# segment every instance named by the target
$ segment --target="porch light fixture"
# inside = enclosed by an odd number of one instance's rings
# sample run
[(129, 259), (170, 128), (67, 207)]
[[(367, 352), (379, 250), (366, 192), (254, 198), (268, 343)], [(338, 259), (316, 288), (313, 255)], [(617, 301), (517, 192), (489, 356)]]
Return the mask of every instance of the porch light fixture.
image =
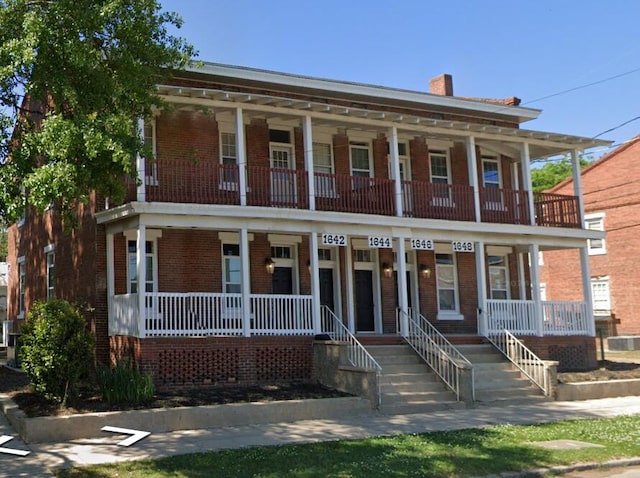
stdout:
[(274, 260), (270, 257), (267, 257), (265, 260), (265, 264), (266, 270), (268, 274), (273, 274), (275, 269), (275, 264)]
[(386, 262), (382, 264), (382, 269), (385, 276), (385, 277), (390, 278), (392, 275), (392, 266)]
[(423, 277), (427, 278), (427, 279), (431, 277), (432, 269), (428, 266), (424, 264), (421, 264), (419, 267), (420, 273)]

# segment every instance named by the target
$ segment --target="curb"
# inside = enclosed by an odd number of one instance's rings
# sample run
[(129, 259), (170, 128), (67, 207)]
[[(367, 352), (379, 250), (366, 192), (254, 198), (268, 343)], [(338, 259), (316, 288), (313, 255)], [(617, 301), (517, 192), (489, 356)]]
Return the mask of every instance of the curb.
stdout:
[(604, 462), (581, 463), (570, 465), (546, 467), (516, 472), (505, 472), (498, 474), (486, 475), (479, 477), (471, 477), (474, 478), (543, 478), (549, 476), (549, 474), (560, 475), (576, 471), (584, 471), (598, 469), (623, 468), (630, 466), (636, 466), (640, 465), (640, 457), (624, 459), (614, 460)]

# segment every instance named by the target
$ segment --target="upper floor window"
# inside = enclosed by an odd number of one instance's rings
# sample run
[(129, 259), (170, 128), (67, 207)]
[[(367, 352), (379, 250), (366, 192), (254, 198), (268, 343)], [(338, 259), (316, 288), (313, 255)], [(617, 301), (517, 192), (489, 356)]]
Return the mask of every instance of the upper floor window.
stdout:
[(231, 132), (220, 132), (220, 162), (222, 166), (220, 176), (221, 188), (224, 189), (237, 190), (238, 176), (237, 164), (238, 164), (236, 140), (236, 134)]
[(351, 168), (352, 176), (369, 178), (373, 176), (370, 158), (370, 153), (368, 145), (365, 143), (350, 143)]
[(442, 202), (446, 201), (448, 202), (450, 198), (449, 184), (451, 184), (451, 176), (449, 159), (445, 151), (429, 151), (429, 162), (431, 182), (433, 184), (434, 194), (434, 199), (438, 200)]
[(490, 288), (491, 298), (503, 300), (509, 299), (509, 291), (508, 287), (509, 281), (507, 257), (505, 256), (498, 256), (490, 255), (488, 258), (490, 282)]
[(603, 278), (591, 278), (591, 284), (594, 315), (605, 315), (609, 316), (611, 311), (610, 290), (609, 277)]
[(46, 270), (47, 292), (47, 300), (54, 299), (54, 284), (55, 256), (55, 249), (54, 245), (50, 245), (45, 248), (46, 264)]
[(146, 185), (158, 185), (158, 169), (156, 143), (156, 124), (155, 119), (144, 120), (143, 135), (144, 133), (144, 144), (152, 153), (152, 158), (148, 158), (146, 162), (145, 171), (146, 176), (145, 181)]
[[(604, 231), (604, 213), (600, 214), (592, 214), (585, 217), (585, 228), (591, 230)], [(600, 239), (588, 239), (588, 251), (589, 255), (597, 255), (606, 254), (606, 248), (605, 239), (604, 238)]]
[(328, 143), (313, 142), (313, 161), (315, 184), (315, 192), (317, 197), (336, 197), (335, 178), (333, 177), (334, 167), (332, 153), (332, 145)]
[(498, 158), (491, 156), (484, 156), (483, 154), (482, 159), (483, 185), (486, 188), (501, 188), (501, 182), (502, 184)]

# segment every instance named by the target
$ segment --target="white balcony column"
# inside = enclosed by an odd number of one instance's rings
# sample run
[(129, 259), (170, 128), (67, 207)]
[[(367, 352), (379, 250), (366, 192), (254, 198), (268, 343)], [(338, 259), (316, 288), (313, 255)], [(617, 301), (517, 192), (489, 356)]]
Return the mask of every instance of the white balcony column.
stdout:
[[(528, 206), (530, 218), (530, 225), (536, 225), (536, 221), (534, 205), (534, 197), (532, 187), (530, 160), (529, 144), (524, 142), (521, 146), (521, 160), (522, 166), (524, 187), (528, 195)], [(535, 258), (537, 265), (537, 255)]]
[(249, 250), (249, 245), (248, 230), (244, 228), (240, 230), (239, 238), (242, 280), (241, 278), (242, 314), (243, 336), (248, 337), (251, 335), (251, 306), (250, 289)]
[(316, 194), (315, 189), (314, 161), (313, 152), (313, 147), (312, 124), (310, 116), (305, 116), (303, 123), (303, 131), (305, 156), (305, 167), (307, 172), (308, 182), (309, 206), (309, 210), (315, 210), (315, 198)]
[(468, 136), (466, 142), (467, 160), (469, 179), (469, 185), (473, 188), (474, 198), (475, 222), (481, 222), (481, 212), (480, 191), (478, 179), (478, 174), (475, 139), (473, 136)]
[(246, 203), (247, 184), (246, 173), (247, 175), (246, 167), (247, 163), (245, 143), (245, 134), (243, 112), (242, 108), (236, 108), (236, 148), (238, 172), (238, 185), (240, 196), (240, 205), (245, 207)]
[(146, 226), (143, 224), (139, 224), (137, 230), (136, 253), (137, 288), (138, 298), (138, 318), (138, 336), (143, 339), (146, 335), (146, 250)]
[(398, 134), (396, 126), (389, 128), (389, 142), (390, 158), (394, 180), (395, 200), (396, 216), (403, 217), (402, 200), (402, 179), (400, 175), (400, 168), (398, 144)]
[(573, 186), (574, 190), (574, 194), (577, 198), (578, 204), (578, 211), (580, 223), (581, 223), (583, 228), (585, 227), (584, 220), (585, 213), (584, 206), (584, 200), (582, 190), (581, 176), (580, 159), (580, 155), (578, 150), (574, 150), (571, 152), (572, 172)]
[(111, 327), (114, 320), (113, 307), (113, 303), (115, 291), (114, 253), (114, 233), (106, 233), (106, 255), (107, 277), (106, 288), (107, 286), (108, 314), (108, 330), (109, 335), (112, 335)]
[(537, 336), (543, 336), (544, 334), (543, 314), (542, 307), (540, 289), (540, 283), (539, 264), (538, 260), (539, 254), (539, 248), (538, 244), (531, 244), (529, 247), (529, 257), (531, 284), (531, 295), (534, 307), (535, 327), (536, 328), (535, 332)]
[(519, 296), (520, 300), (526, 300), (527, 295), (526, 292), (526, 283), (524, 261), (524, 254), (518, 251), (517, 256), (518, 279), (519, 283)]
[(487, 280), (486, 269), (485, 246), (484, 242), (480, 241), (474, 244), (475, 252), (476, 273), (478, 304), (478, 322), (477, 326), (479, 335), (483, 336), (487, 336), (488, 332), (488, 317), (486, 308), (487, 292), (487, 288), (486, 284)]
[(350, 239), (348, 245), (345, 249), (345, 265), (346, 269), (345, 273), (346, 289), (347, 316), (348, 328), (351, 333), (355, 333), (355, 296), (353, 280), (354, 280), (352, 253), (352, 244)]
[[(136, 167), (138, 179), (139, 182), (137, 186), (137, 202), (146, 202), (146, 161), (144, 157), (139, 153), (136, 158)], [(144, 119), (139, 117), (137, 124), (137, 132), (140, 139), (144, 144)]]
[(397, 239), (396, 252), (396, 264), (398, 305), (401, 311), (400, 332), (403, 337), (409, 334), (408, 311), (408, 295), (406, 275), (407, 270), (405, 256), (406, 256), (405, 245), (405, 239), (401, 237)]
[(322, 333), (321, 315), (320, 292), (319, 266), (318, 251), (318, 235), (314, 232), (309, 235), (310, 261), (311, 289), (313, 310), (312, 310), (314, 333), (318, 334)]
[(586, 246), (580, 248), (580, 254), (581, 272), (583, 295), (583, 299), (586, 304), (587, 322), (588, 332), (590, 336), (595, 336), (596, 332), (595, 325), (595, 321), (593, 313), (593, 304), (589, 260), (588, 247)]

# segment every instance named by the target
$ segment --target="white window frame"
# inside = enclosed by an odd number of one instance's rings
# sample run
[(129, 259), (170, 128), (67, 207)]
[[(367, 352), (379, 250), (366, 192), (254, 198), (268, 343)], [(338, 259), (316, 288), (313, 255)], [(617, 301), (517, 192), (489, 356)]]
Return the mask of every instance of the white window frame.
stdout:
[(54, 283), (55, 279), (55, 244), (50, 244), (44, 248), (46, 269), (47, 298), (49, 300), (55, 298), (55, 287)]
[[(585, 215), (584, 222), (585, 220), (585, 229), (590, 230), (605, 231), (604, 223), (605, 215), (604, 213), (597, 213), (593, 214)], [(595, 240), (588, 239), (588, 255), (603, 255), (607, 253), (605, 237), (601, 239)], [(601, 241), (601, 246), (593, 246), (594, 241)]]
[[(440, 158), (444, 157), (447, 176), (446, 175), (446, 185), (452, 185), (451, 164), (450, 156), (448, 149), (434, 149), (428, 151), (429, 163), (429, 179), (432, 184), (445, 184), (444, 182), (434, 182), (434, 178), (441, 179), (445, 179), (445, 177), (440, 175), (434, 177), (433, 170), (433, 158), (436, 157)], [(453, 206), (452, 201), (450, 188), (448, 188), (447, 196), (441, 196), (434, 194), (433, 197), (433, 205), (440, 206)]]
[[(148, 229), (146, 231), (146, 242), (152, 242), (152, 253), (146, 253), (146, 243), (145, 246), (145, 268), (147, 257), (152, 257), (153, 289), (153, 293), (158, 293), (158, 243), (157, 239), (162, 237), (162, 230)], [(130, 259), (131, 254), (136, 254), (136, 262), (137, 260), (137, 253), (129, 252), (129, 242), (133, 241), (137, 244), (137, 231), (133, 230), (129, 230), (124, 233), (126, 242), (127, 266), (127, 293), (131, 294)], [(146, 282), (149, 283), (149, 277), (146, 277)], [(139, 284), (136, 293), (140, 292)], [(145, 285), (145, 293), (146, 291), (146, 283)]]
[[(238, 165), (237, 144), (237, 132), (229, 128), (219, 127), (219, 141), (220, 165), (229, 165), (231, 164)], [(238, 190), (239, 179), (237, 169), (234, 178), (233, 170), (222, 169), (219, 179), (219, 188), (223, 190), (234, 191)], [(233, 137), (232, 145), (234, 150), (234, 155), (225, 154), (224, 148), (226, 143), (223, 139), (225, 135), (229, 135)], [(229, 162), (228, 160), (233, 160), (233, 162)]]
[(26, 267), (25, 256), (21, 256), (17, 258), (18, 270), (18, 311), (17, 318), (22, 320), (25, 316), (25, 305), (26, 299), (25, 295), (26, 291)]
[[(482, 181), (483, 187), (487, 188), (496, 189), (503, 189), (503, 182), (500, 157), (496, 156), (483, 154), (481, 155), (482, 173)], [(498, 179), (497, 183), (493, 182), (487, 183), (485, 175), (485, 163), (495, 163), (497, 169)], [(492, 186), (488, 187), (487, 184), (496, 184), (497, 187)]]
[[(374, 178), (374, 173), (372, 161), (373, 160), (372, 155), (371, 143), (368, 140), (367, 142), (361, 141), (349, 141), (349, 152), (350, 168), (351, 176), (362, 178)], [(363, 150), (367, 152), (368, 165), (368, 169), (354, 168), (353, 163), (353, 153), (354, 149)], [(358, 172), (359, 173), (367, 173), (367, 176), (360, 174), (354, 174)]]
[[(335, 166), (333, 150), (333, 145), (331, 141), (313, 141), (313, 163), (315, 187), (315, 191), (316, 197), (324, 197), (333, 198), (337, 197), (336, 189), (335, 170)], [(318, 153), (320, 147), (324, 148), (328, 146), (329, 158), (329, 165), (318, 165), (317, 160), (320, 156)], [(330, 177), (316, 177), (314, 173), (327, 174), (333, 175)], [(323, 184), (323, 188), (319, 186)]]
[[(441, 251), (436, 248), (436, 262), (435, 266), (436, 272), (437, 304), (438, 309), (437, 316), (437, 320), (456, 320), (460, 321), (465, 319), (460, 312), (459, 303), (459, 289), (458, 282), (457, 259), (457, 254), (450, 251)], [(442, 310), (440, 302), (440, 290), (453, 290), (454, 296), (454, 310)], [(453, 288), (441, 288), (439, 279), (440, 273), (445, 269), (452, 269), (453, 284)], [(440, 255), (447, 255), (452, 257), (452, 264), (438, 264), (437, 257)]]
[[(608, 276), (603, 277), (591, 277), (591, 286), (593, 306), (593, 311), (595, 316), (610, 316), (611, 312), (611, 296), (610, 281)], [(600, 307), (596, 306), (597, 302)], [(606, 294), (606, 298), (601, 298), (605, 296)], [(600, 292), (597, 291), (601, 288)]]
[[(153, 160), (149, 161), (145, 159), (146, 163), (145, 172), (145, 184), (149, 186), (158, 186), (159, 183), (158, 178), (157, 143), (156, 121), (155, 117), (148, 120), (144, 120), (143, 131), (143, 140), (147, 146), (147, 138), (151, 143), (151, 145)], [(147, 128), (149, 128), (151, 135), (147, 136)]]
[[(494, 292), (503, 291), (505, 292), (505, 296), (502, 300), (511, 300), (510, 283), (508, 255), (498, 254), (491, 254), (487, 256), (487, 262), (489, 269), (489, 279), (490, 293), (491, 299), (496, 299), (494, 296)], [(495, 289), (491, 278), (492, 277), (491, 272), (492, 269), (497, 269), (504, 270), (505, 284), (505, 289)], [(501, 257), (503, 260), (503, 265), (492, 265), (489, 257)]]

